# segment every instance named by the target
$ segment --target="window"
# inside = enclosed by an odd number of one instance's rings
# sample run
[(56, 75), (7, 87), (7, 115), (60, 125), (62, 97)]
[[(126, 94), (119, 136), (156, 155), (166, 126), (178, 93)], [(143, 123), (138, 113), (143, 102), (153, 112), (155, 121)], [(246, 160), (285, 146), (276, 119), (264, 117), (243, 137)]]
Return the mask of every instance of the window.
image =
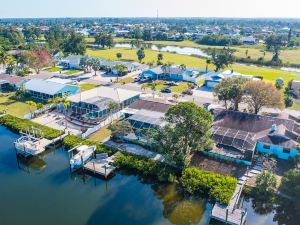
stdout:
[(283, 153), (290, 154), (290, 149), (286, 148), (283, 148)]
[(270, 149), (270, 145), (268, 145), (264, 144), (263, 148), (266, 149)]

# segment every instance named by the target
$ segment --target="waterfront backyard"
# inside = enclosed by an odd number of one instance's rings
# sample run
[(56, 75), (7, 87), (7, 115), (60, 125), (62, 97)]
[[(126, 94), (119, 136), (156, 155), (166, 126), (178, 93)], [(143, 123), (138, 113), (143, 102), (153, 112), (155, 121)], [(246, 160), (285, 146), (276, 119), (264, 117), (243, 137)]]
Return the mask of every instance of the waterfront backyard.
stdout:
[[(112, 224), (117, 225), (121, 224), (136, 225), (140, 224), (151, 225), (163, 225), (168, 224), (183, 225), (194, 224), (201, 225), (216, 224), (209, 221), (212, 205), (207, 199), (184, 196), (176, 185), (162, 185), (150, 180), (145, 181), (133, 173), (119, 170), (113, 178), (107, 181), (78, 172), (70, 174), (67, 152), (62, 149), (48, 151), (39, 158), (33, 158), (27, 161), (17, 160), (13, 144), (18, 135), (12, 133), (3, 127), (0, 127), (0, 141), (3, 145), (0, 152), (0, 175), (1, 185), (0, 224), (10, 224), (19, 225), (23, 224), (40, 225), (66, 224), (79, 225), (85, 224), (90, 225), (99, 224), (108, 225)], [(283, 203), (270, 205), (264, 211), (260, 202), (254, 199), (243, 198), (241, 204), (248, 209), (247, 225), (293, 224), (293, 210), (288, 207), (282, 212)]]

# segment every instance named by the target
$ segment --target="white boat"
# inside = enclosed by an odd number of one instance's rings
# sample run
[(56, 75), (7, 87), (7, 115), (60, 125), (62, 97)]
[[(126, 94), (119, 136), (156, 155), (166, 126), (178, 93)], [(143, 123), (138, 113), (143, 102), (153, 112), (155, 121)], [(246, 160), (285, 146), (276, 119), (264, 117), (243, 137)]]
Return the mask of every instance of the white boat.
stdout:
[(23, 136), (17, 139), (14, 143), (16, 149), (21, 153), (27, 155), (33, 155), (35, 156), (45, 151), (45, 147), (44, 146), (40, 144), (41, 139), (30, 135), (26, 135), (28, 136)]
[(82, 167), (85, 162), (92, 157), (96, 149), (96, 146), (89, 146), (83, 145), (75, 149), (79, 152), (73, 156), (70, 160), (70, 165), (72, 169), (80, 167)]

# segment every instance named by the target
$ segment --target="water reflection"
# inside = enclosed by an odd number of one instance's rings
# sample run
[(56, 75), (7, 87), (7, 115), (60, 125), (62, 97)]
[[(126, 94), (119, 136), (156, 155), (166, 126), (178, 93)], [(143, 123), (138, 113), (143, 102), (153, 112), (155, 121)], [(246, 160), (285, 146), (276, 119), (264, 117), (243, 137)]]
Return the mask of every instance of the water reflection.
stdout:
[(42, 158), (33, 156), (24, 157), (23, 155), (17, 154), (16, 157), (18, 168), (24, 171), (29, 173), (33, 171), (40, 171), (46, 168), (46, 163)]
[(206, 209), (206, 204), (207, 202), (203, 199), (197, 198), (185, 197), (181, 192), (176, 185), (168, 185), (158, 186), (158, 185), (153, 188), (155, 192), (157, 197), (161, 200), (164, 208), (163, 213), (164, 217), (168, 219), (172, 224), (178, 225), (199, 224), (200, 221)]
[(299, 224), (300, 218), (297, 214), (295, 209), (292, 203), (288, 200), (280, 198), (275, 198), (267, 200), (260, 197), (244, 197), (244, 207), (248, 209), (247, 224), (271, 225), (273, 224), (284, 225), (294, 225)]

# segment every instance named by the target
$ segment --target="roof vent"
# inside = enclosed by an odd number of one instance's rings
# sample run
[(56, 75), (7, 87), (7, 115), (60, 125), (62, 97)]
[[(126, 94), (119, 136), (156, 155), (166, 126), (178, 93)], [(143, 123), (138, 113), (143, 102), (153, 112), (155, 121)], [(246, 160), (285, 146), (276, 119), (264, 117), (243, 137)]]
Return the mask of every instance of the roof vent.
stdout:
[(275, 124), (273, 124), (271, 128), (272, 133), (273, 132), (277, 131), (277, 125)]

